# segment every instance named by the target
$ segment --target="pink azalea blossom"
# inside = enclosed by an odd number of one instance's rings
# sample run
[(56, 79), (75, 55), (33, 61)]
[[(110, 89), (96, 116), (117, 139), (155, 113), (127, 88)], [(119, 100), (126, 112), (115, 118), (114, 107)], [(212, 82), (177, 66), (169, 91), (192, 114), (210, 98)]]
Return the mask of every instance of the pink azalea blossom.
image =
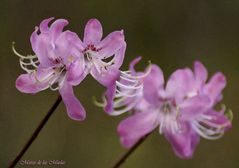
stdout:
[[(90, 72), (95, 79), (108, 88), (106, 94), (110, 99), (112, 87), (114, 87), (114, 81), (119, 77), (119, 68), (123, 62), (126, 45), (124, 41), (124, 36), (122, 31), (116, 31), (107, 36), (104, 40), (101, 41), (102, 33), (102, 27), (98, 20), (92, 19), (88, 22), (85, 28), (84, 40), (82, 42), (76, 34), (70, 31), (63, 31), (63, 29), (68, 23), (68, 21), (63, 19), (59, 19), (52, 23), (50, 27), (48, 26), (53, 17), (42, 21), (40, 24), (39, 29), (37, 26), (31, 37), (31, 42), (32, 48), (36, 55), (25, 56), (18, 54), (13, 47), (13, 51), (20, 57), (20, 65), (27, 73), (19, 76), (16, 82), (17, 89), (25, 93), (31, 93), (33, 94), (48, 88), (52, 90), (59, 90), (59, 91), (66, 106), (69, 117), (75, 120), (81, 120), (85, 119), (85, 110), (74, 95), (72, 86), (76, 86), (87, 76)], [(105, 58), (113, 57), (109, 62), (105, 61)]]
[(114, 93), (116, 88), (115, 81), (119, 78), (120, 74), (120, 68), (123, 62), (124, 57), (126, 48), (126, 42), (124, 41), (124, 37), (123, 30), (119, 31), (115, 31), (106, 36), (102, 41), (103, 32), (102, 27), (100, 23), (97, 19), (92, 19), (87, 22), (85, 28), (83, 42), (78, 38), (78, 44), (80, 44), (81, 57), (80, 57), (82, 64), (76, 66), (76, 71), (79, 71), (83, 69), (84, 73), (82, 75), (82, 79), (89, 73), (101, 84), (107, 88), (107, 91), (105, 92), (105, 96), (107, 99), (107, 104), (105, 108), (105, 112), (110, 112), (112, 107)]
[[(213, 109), (217, 102), (222, 99), (222, 94), (221, 92), (226, 85), (226, 81), (225, 76), (221, 73), (216, 73), (206, 84), (207, 76), (207, 69), (199, 62), (195, 62), (194, 73), (188, 68), (177, 70), (171, 75), (166, 85), (165, 85), (163, 73), (157, 65), (149, 65), (150, 73), (147, 72), (148, 75), (142, 77), (138, 82), (141, 83), (142, 88), (139, 89), (134, 96), (125, 96), (123, 101), (119, 104), (115, 101), (115, 108), (123, 107), (133, 110), (133, 115), (124, 120), (119, 124), (118, 129), (122, 145), (128, 148), (133, 146), (138, 140), (158, 127), (159, 129), (159, 133), (164, 135), (171, 144), (176, 154), (181, 158), (191, 158), (196, 147), (200, 140), (200, 136), (209, 139), (217, 139), (221, 137), (227, 129), (231, 127), (231, 121), (224, 115), (224, 108), (219, 112)], [(127, 93), (126, 89), (121, 88), (121, 92)], [(117, 109), (112, 113), (117, 115)], [(138, 75), (135, 71), (131, 72), (138, 76)]]
[[(16, 53), (20, 58), (20, 65), (27, 73), (19, 76), (16, 81), (16, 86), (19, 91), (26, 93), (30, 93), (34, 94), (45, 89), (49, 88), (52, 90), (59, 90), (59, 91), (66, 106), (69, 117), (75, 120), (83, 120), (85, 117), (85, 110), (75, 96), (72, 87), (73, 83), (79, 80), (82, 71), (77, 72), (77, 76), (73, 72), (75, 69), (75, 64), (79, 64), (80, 60), (79, 59), (78, 45), (77, 40), (78, 38), (76, 34), (70, 31), (63, 31), (63, 29), (68, 23), (68, 21), (63, 19), (59, 19), (52, 23), (50, 27), (48, 27), (49, 22), (53, 20), (53, 18), (49, 18), (41, 22), (39, 28), (37, 26), (30, 39), (33, 51), (34, 51), (35, 55), (29, 56), (23, 56), (17, 53)], [(67, 80), (71, 77), (71, 81)]]

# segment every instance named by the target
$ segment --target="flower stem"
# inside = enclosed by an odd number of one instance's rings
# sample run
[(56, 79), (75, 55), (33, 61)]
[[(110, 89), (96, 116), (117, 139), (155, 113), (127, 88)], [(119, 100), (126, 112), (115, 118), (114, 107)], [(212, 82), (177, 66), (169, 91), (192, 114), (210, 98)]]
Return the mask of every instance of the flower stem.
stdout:
[(45, 117), (43, 119), (33, 133), (27, 142), (24, 146), (19, 153), (11, 163), (10, 162), (9, 168), (14, 168), (18, 162), (22, 157), (31, 145), (36, 138), (40, 132), (51, 116), (58, 106), (62, 100), (61, 96), (59, 96), (55, 102), (49, 110)]
[(116, 162), (112, 168), (119, 168), (134, 151), (146, 140), (151, 133), (150, 133), (146, 135), (142, 138), (131, 148), (117, 161), (119, 162)]

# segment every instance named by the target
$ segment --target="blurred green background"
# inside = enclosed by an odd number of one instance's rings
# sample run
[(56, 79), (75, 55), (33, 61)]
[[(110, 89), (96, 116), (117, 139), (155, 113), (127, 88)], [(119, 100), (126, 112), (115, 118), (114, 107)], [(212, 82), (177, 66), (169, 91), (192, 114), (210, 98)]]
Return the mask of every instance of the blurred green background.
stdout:
[[(124, 63), (122, 69), (126, 69), (129, 63), (135, 56), (142, 55), (144, 59), (138, 68), (146, 67), (148, 59), (159, 65), (164, 70), (166, 78), (178, 67), (192, 66), (193, 60), (201, 60), (208, 68), (210, 74), (220, 70), (226, 74), (228, 81), (227, 87), (224, 91), (224, 103), (234, 111), (233, 127), (221, 140), (211, 141), (202, 139), (192, 160), (181, 160), (175, 156), (168, 142), (156, 132), (151, 136), (145, 142), (127, 161), (122, 167), (129, 168), (239, 168), (239, 162), (239, 112), (239, 0), (233, 0), (117, 0), (59, 0), (55, 1), (45, 0), (38, 1), (28, 0), (0, 0), (0, 70), (1, 74), (0, 91), (0, 167), (7, 167), (8, 163), (14, 158), (48, 110), (57, 97), (57, 93), (48, 90), (34, 95), (23, 94), (15, 89), (15, 79), (23, 72), (18, 63), (18, 58), (11, 52), (11, 42), (15, 40), (17, 50), (24, 55), (32, 53), (29, 41), (30, 35), (40, 21), (51, 16), (68, 19), (70, 23), (67, 28), (78, 33), (81, 38), (84, 26), (89, 18), (97, 18), (102, 22), (105, 35), (116, 29), (124, 29), (128, 46)], [(105, 168), (111, 167), (126, 150), (120, 146), (119, 139), (116, 132), (117, 124), (128, 115), (116, 117), (107, 116), (102, 110), (92, 104), (92, 95), (99, 97), (105, 89), (89, 76), (74, 90), (77, 96), (87, 110), (87, 119), (83, 122), (77, 122), (69, 119), (66, 114), (65, 108), (62, 103), (58, 108), (36, 140), (23, 158), (27, 160), (65, 160), (67, 164), (58, 167)], [(19, 165), (16, 167), (24, 167)]]

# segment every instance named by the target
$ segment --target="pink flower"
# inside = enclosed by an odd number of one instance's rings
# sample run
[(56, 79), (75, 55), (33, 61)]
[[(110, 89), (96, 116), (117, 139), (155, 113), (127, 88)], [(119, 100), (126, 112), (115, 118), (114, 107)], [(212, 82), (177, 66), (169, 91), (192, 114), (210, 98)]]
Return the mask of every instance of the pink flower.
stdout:
[[(216, 73), (207, 84), (206, 82), (207, 76), (206, 68), (199, 62), (195, 62), (195, 68), (194, 73), (188, 68), (178, 70), (173, 73), (165, 86), (163, 74), (160, 68), (155, 65), (150, 65), (150, 73), (139, 80), (143, 87), (135, 96), (131, 97), (125, 96), (124, 101), (120, 105), (128, 107), (130, 103), (135, 101), (134, 106), (130, 107), (133, 111), (133, 115), (124, 120), (119, 124), (118, 129), (122, 145), (128, 148), (133, 146), (138, 140), (154, 130), (155, 128), (159, 127), (159, 132), (164, 135), (171, 144), (176, 154), (181, 158), (191, 158), (196, 147), (199, 142), (201, 136), (207, 139), (216, 139), (221, 137), (227, 129), (231, 127), (231, 122), (224, 114), (224, 109), (219, 112), (214, 110), (214, 106), (222, 97), (221, 92), (226, 85), (226, 81), (225, 76), (221, 73)], [(113, 114), (117, 112), (116, 110)]]
[[(23, 56), (17, 53), (13, 47), (13, 51), (20, 57), (20, 66), (28, 73), (26, 74), (20, 75), (16, 81), (16, 86), (19, 91), (26, 93), (35, 93), (49, 88), (52, 90), (59, 90), (59, 91), (66, 106), (69, 117), (75, 120), (81, 120), (85, 119), (85, 110), (75, 96), (72, 87), (77, 85), (90, 73), (95, 79), (108, 88), (106, 94), (110, 104), (115, 81), (119, 76), (119, 68), (122, 64), (126, 47), (124, 39), (123, 31), (116, 31), (110, 34), (104, 39), (101, 42), (102, 34), (102, 27), (98, 20), (92, 19), (88, 22), (85, 28), (84, 40), (82, 42), (76, 34), (70, 31), (63, 31), (63, 29), (68, 23), (68, 21), (63, 19), (59, 19), (52, 23), (49, 28), (48, 23), (54, 19), (50, 18), (42, 21), (32, 34), (31, 39), (32, 48), (36, 55), (27, 56)], [(109, 61), (106, 61), (107, 58), (113, 58)]]
[[(48, 27), (49, 22), (53, 20), (53, 17), (42, 21), (39, 28), (37, 26), (31, 37), (31, 42), (32, 48), (36, 55), (30, 56), (23, 56), (17, 53), (20, 58), (20, 65), (27, 73), (19, 76), (16, 81), (16, 86), (19, 91), (26, 93), (30, 93), (34, 94), (45, 89), (49, 88), (52, 90), (59, 90), (62, 97), (63, 101), (66, 106), (68, 115), (71, 119), (78, 120), (83, 120), (85, 117), (85, 110), (75, 96), (73, 92), (72, 84), (73, 86), (81, 77), (82, 70), (76, 73), (81, 75), (76, 75), (73, 77), (72, 72), (75, 71), (75, 64), (79, 64), (79, 55), (77, 39), (78, 38), (76, 34), (70, 31), (63, 31), (63, 29), (68, 23), (68, 21), (63, 19), (59, 19), (52, 23), (50, 27)], [(71, 77), (71, 81), (67, 80)]]
[[(78, 41), (80, 52), (80, 59), (81, 64), (77, 65), (76, 66), (75, 70), (78, 71), (83, 69), (83, 78), (89, 73), (101, 84), (107, 88), (105, 95), (107, 99), (106, 112), (108, 112), (112, 105), (113, 97), (115, 90), (115, 81), (119, 78), (120, 74), (120, 70), (119, 69), (122, 65), (126, 48), (126, 42), (124, 41), (124, 37), (123, 30), (119, 31), (115, 31), (106, 36), (102, 41), (103, 32), (102, 27), (100, 23), (97, 19), (90, 19), (85, 26), (84, 37), (82, 42), (79, 38)], [(71, 76), (69, 80), (70, 80), (75, 78)], [(79, 82), (75, 83), (78, 84)], [(72, 73), (75, 74), (77, 73)]]

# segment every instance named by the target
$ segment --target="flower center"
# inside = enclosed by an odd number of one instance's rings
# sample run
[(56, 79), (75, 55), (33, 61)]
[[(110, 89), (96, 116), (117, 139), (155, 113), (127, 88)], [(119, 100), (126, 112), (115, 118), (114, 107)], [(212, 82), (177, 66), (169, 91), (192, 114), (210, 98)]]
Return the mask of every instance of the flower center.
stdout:
[[(91, 68), (93, 66), (95, 67), (99, 74), (100, 74), (104, 71), (107, 71), (107, 68), (112, 65), (113, 65), (115, 61), (115, 57), (112, 57), (114, 58), (108, 60), (104, 59), (107, 57), (104, 57), (100, 55), (99, 55), (98, 51), (100, 51), (100, 49), (98, 49), (93, 45), (88, 45), (82, 52), (84, 55), (84, 60), (87, 65), (88, 63), (88, 67)], [(110, 56), (109, 58), (111, 58)]]
[(62, 87), (64, 80), (66, 72), (66, 67), (64, 65), (57, 67), (53, 67), (51, 73), (49, 73), (42, 78), (38, 78), (37, 75), (37, 71), (34, 71), (33, 73), (35, 78), (38, 83), (47, 83), (49, 88), (54, 91), (60, 89)]
[(84, 60), (91, 62), (92, 60), (92, 56), (95, 55), (89, 52), (85, 52), (84, 55)]
[(165, 130), (169, 131), (173, 133), (176, 133), (180, 131), (179, 118), (179, 112), (180, 114), (178, 107), (175, 105), (170, 101), (165, 101), (158, 109), (159, 115), (160, 133), (162, 134), (164, 131)]
[(168, 102), (164, 103), (161, 107), (160, 112), (164, 112), (162, 113), (167, 114), (172, 113), (174, 106), (173, 108), (172, 103)]
[(87, 46), (83, 51), (83, 53), (87, 53), (85, 52), (89, 51), (97, 52), (101, 49), (98, 49), (93, 45), (91, 44)]
[(52, 60), (51, 60), (53, 64), (58, 64), (62, 63), (62, 59), (58, 57), (56, 58)]
[(97, 57), (97, 52), (101, 49), (97, 49), (93, 44), (89, 44), (82, 52), (84, 55), (85, 60), (89, 61), (93, 61), (92, 60), (93, 57)]

